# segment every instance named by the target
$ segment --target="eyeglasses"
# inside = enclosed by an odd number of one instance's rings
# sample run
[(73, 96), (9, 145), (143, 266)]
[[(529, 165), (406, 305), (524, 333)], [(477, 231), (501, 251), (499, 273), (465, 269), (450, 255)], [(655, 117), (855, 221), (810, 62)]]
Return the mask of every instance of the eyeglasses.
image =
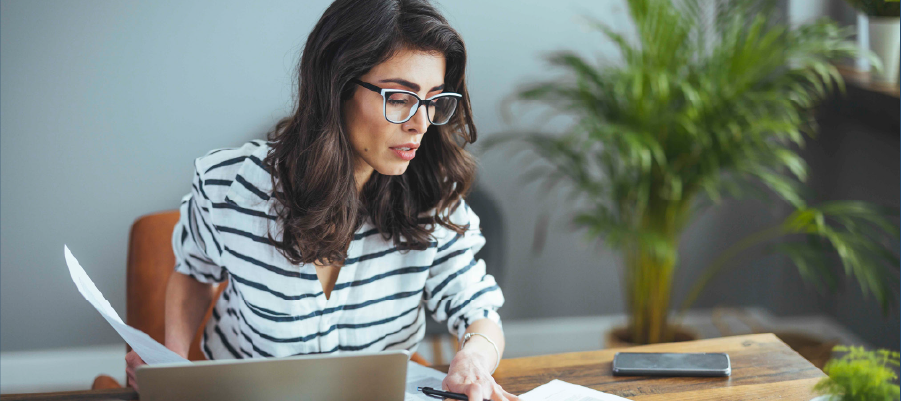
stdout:
[(421, 99), (414, 93), (409, 91), (393, 89), (386, 89), (355, 79), (351, 79), (354, 83), (379, 94), (383, 97), (383, 107), (385, 118), (390, 122), (397, 124), (404, 123), (413, 117), (421, 105), (425, 105), (429, 122), (434, 125), (442, 125), (447, 123), (453, 115), (461, 94), (448, 92), (442, 93), (427, 99)]

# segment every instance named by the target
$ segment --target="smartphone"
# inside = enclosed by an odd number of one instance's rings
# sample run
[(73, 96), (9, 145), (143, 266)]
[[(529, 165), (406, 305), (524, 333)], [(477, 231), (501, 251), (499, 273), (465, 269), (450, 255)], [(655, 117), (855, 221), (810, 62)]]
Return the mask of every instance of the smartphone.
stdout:
[(731, 366), (729, 356), (725, 353), (643, 353), (617, 352), (614, 357), (612, 368), (613, 375), (624, 376), (731, 376)]

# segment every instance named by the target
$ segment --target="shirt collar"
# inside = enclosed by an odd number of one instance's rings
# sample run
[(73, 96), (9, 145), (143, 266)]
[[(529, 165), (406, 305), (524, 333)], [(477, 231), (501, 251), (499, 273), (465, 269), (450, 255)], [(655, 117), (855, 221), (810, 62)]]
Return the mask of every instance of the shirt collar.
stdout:
[(272, 177), (263, 163), (270, 149), (267, 141), (252, 151), (242, 163), (226, 195), (226, 201), (244, 208), (261, 211), (268, 211), (275, 200), (273, 196), (272, 185)]

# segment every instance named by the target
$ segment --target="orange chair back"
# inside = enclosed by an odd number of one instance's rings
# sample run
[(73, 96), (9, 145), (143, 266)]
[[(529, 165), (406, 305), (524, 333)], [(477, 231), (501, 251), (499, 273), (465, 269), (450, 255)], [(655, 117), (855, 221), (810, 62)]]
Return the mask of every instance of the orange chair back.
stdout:
[[(173, 230), (179, 218), (179, 210), (172, 210), (139, 217), (132, 226), (129, 241), (127, 267), (127, 324), (144, 332), (160, 343), (164, 343), (165, 335), (165, 297), (168, 278), (174, 272), (175, 258), (171, 245)], [(212, 312), (212, 308), (225, 286), (221, 284), (190, 347), (188, 358), (193, 361), (206, 359), (200, 349), (200, 340), (204, 327)]]

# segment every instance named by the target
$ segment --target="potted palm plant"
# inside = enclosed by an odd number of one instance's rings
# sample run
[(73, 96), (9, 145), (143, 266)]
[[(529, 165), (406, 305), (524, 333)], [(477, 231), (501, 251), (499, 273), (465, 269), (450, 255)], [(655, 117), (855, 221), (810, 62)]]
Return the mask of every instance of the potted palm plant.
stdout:
[(626, 305), (629, 321), (622, 340), (633, 343), (672, 342), (676, 325), (670, 324), (672, 282), (678, 268), (678, 248), (682, 233), (698, 210), (717, 205), (723, 196), (743, 197), (759, 186), (767, 187), (769, 196), (790, 206), (795, 210), (783, 223), (740, 240), (710, 265), (683, 304), (684, 311), (713, 276), (728, 267), (730, 258), (755, 244), (779, 241), (777, 250), (789, 256), (802, 276), (815, 283), (832, 284), (835, 274), (826, 261), (830, 252), (837, 255), (846, 273), (855, 276), (866, 293), (874, 295), (885, 309), (893, 302), (893, 267), (899, 262), (887, 246), (898, 230), (884, 218), (890, 211), (862, 202), (832, 202), (816, 206), (808, 205), (800, 191), (807, 174), (805, 161), (795, 151), (815, 129), (810, 111), (835, 85), (843, 89), (841, 76), (828, 60), (857, 55), (857, 47), (847, 39), (850, 34), (826, 19), (791, 29), (777, 22), (771, 2), (748, 0), (709, 1), (627, 0), (637, 35), (634, 41), (593, 20), (588, 22), (615, 43), (622, 55), (621, 63), (595, 65), (570, 50), (551, 55), (549, 62), (567, 72), (563, 78), (533, 85), (516, 94), (517, 99), (549, 106), (553, 112), (572, 117), (575, 121), (564, 133), (522, 132), (499, 134), (488, 140), (488, 149), (510, 141), (528, 145), (509, 149), (530, 150), (538, 155), (524, 175), (524, 179), (568, 184), (572, 191), (572, 223), (592, 240), (601, 239), (623, 254)]

